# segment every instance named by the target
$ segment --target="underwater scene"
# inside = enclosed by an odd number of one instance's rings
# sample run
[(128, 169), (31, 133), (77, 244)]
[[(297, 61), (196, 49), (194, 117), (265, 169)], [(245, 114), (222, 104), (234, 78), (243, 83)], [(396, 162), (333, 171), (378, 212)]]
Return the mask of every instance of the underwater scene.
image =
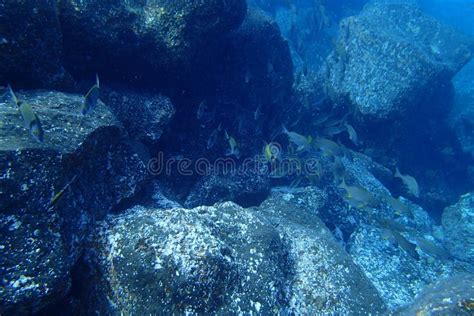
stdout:
[(20, 315), (474, 315), (474, 1), (461, 0), (0, 0), (0, 316)]

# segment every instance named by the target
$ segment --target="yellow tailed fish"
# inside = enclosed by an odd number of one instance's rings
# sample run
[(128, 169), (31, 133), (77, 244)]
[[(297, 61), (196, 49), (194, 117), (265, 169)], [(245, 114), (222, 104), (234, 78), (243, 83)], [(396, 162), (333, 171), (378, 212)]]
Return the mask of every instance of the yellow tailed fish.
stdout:
[(311, 136), (306, 137), (302, 135), (295, 132), (289, 132), (285, 126), (282, 127), (282, 132), (287, 135), (289, 140), (297, 146), (297, 151), (300, 151), (304, 149), (312, 143), (312, 139)]
[(238, 144), (234, 137), (230, 136), (229, 135), (225, 129), (225, 135), (228, 142), (230, 148), (226, 150), (225, 155), (228, 156), (233, 155), (237, 158), (240, 158), (240, 152), (238, 146)]
[(339, 187), (345, 190), (346, 194), (344, 196), (345, 200), (352, 206), (358, 208), (363, 208), (367, 206), (371, 206), (375, 205), (376, 200), (374, 196), (369, 191), (364, 188), (360, 186), (348, 186), (343, 177), (342, 182)]
[(415, 178), (409, 175), (402, 175), (399, 170), (397, 166), (395, 172), (394, 177), (397, 177), (401, 179), (408, 192), (414, 196), (418, 198), (419, 198), (420, 192), (419, 186)]
[(53, 206), (70, 186), (76, 179), (77, 177), (77, 175), (75, 175), (62, 189), (51, 198), (50, 202), (49, 207)]
[(17, 106), (26, 128), (29, 130), (30, 134), (33, 138), (39, 142), (43, 142), (44, 138), (44, 134), (40, 120), (38, 116), (34, 112), (32, 108), (28, 103), (18, 100), (10, 85), (8, 85), (8, 89), (14, 102)]

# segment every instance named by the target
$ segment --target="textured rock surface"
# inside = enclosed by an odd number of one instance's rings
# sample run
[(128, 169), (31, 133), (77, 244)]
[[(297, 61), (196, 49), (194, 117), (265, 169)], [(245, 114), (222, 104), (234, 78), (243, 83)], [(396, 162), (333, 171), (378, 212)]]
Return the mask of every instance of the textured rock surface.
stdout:
[(115, 90), (106, 90), (101, 98), (107, 106), (111, 108), (112, 112), (123, 125), (129, 135), (133, 138), (149, 144), (157, 141), (160, 137), (165, 127), (169, 122), (174, 113), (174, 108), (169, 98), (160, 95), (130, 91), (121, 89)]
[(17, 1), (1, 0), (0, 5), (0, 85), (9, 83), (17, 85), (35, 87), (58, 87), (68, 83), (71, 79), (62, 66), (62, 41), (56, 5), (56, 1), (52, 0), (38, 1), (27, 0)]
[(446, 238), (446, 245), (454, 257), (460, 260), (474, 264), (474, 197), (473, 193), (469, 193), (462, 196), (459, 201), (455, 204), (446, 208), (445, 209), (442, 216), (442, 226), (443, 226)]
[(275, 189), (271, 197), (262, 204), (256, 211), (264, 215), (287, 241), (290, 255), (293, 261), (293, 279), (289, 291), (290, 305), (288, 312), (296, 314), (350, 314), (383, 313), (385, 305), (374, 287), (361, 270), (352, 260), (334, 238), (331, 233), (317, 215), (328, 203), (328, 195), (315, 188), (308, 187), (300, 189)]
[(443, 279), (425, 288), (416, 299), (415, 302), (408, 307), (400, 311), (403, 315), (472, 315), (474, 311), (473, 301), (474, 295), (474, 276), (471, 274), (460, 274), (447, 279)]
[(164, 312), (219, 313), (225, 314), (237, 311), (244, 313), (346, 313), (382, 312), (384, 306), (375, 289), (335, 241), (324, 225), (316, 216), (315, 210), (323, 205), (326, 196), (318, 190), (277, 192), (259, 208), (244, 209), (230, 202), (192, 209), (176, 209), (162, 210), (136, 207), (121, 215), (110, 217), (97, 228), (98, 241), (94, 243), (88, 258), (89, 266), (97, 267), (97, 271), (88, 271), (92, 275), (101, 274), (100, 283), (85, 286), (82, 293), (87, 295), (87, 307), (101, 312), (160, 313)]
[(455, 95), (453, 108), (450, 114), (449, 121), (450, 125), (455, 131), (460, 144), (464, 152), (470, 155), (473, 160), (474, 158), (474, 61), (472, 61), (462, 69), (454, 79), (453, 82), (456, 94)]
[[(82, 251), (83, 241), (95, 220), (103, 217), (108, 212), (134, 194), (146, 177), (145, 165), (117, 126), (116, 120), (105, 106), (100, 106), (84, 118), (80, 113), (81, 96), (47, 91), (18, 92), (19, 99), (29, 102), (42, 121), (45, 134), (44, 143), (37, 143), (29, 135), (14, 103), (0, 103), (3, 125), (0, 140), (0, 224), (0, 255), (2, 274), (0, 285), (0, 313), (34, 312), (45, 305), (61, 298), (69, 288), (69, 271)], [(75, 179), (53, 206), (50, 199), (75, 177)]]
[(196, 80), (196, 69), (204, 71), (209, 63), (208, 56), (212, 54), (216, 44), (223, 34), (239, 26), (246, 12), (246, 4), (244, 0), (230, 1), (215, 0), (209, 1), (192, 1), (188, 0), (172, 1), (163, 0), (151, 1), (109, 1), (89, 0), (85, 1), (69, 0), (60, 0), (59, 5), (61, 25), (64, 36), (64, 44), (68, 65), (77, 72), (87, 71), (103, 73), (112, 76), (120, 75), (129, 80), (152, 76), (155, 83), (170, 84), (177, 81)]
[[(378, 291), (390, 310), (396, 309), (406, 304), (411, 303), (413, 299), (420, 291), (425, 286), (437, 280), (442, 277), (447, 277), (451, 275), (455, 272), (455, 264), (450, 260), (434, 258), (418, 250), (420, 256), (420, 260), (416, 260), (400, 247), (395, 246), (383, 237), (383, 233), (380, 227), (376, 227), (368, 225), (360, 225), (349, 239), (347, 248), (354, 261), (364, 272)], [(433, 238), (430, 232), (419, 232), (408, 228), (408, 232), (401, 233), (410, 241), (414, 243), (414, 237)]]
[(380, 120), (391, 119), (418, 110), (417, 105), (423, 100), (431, 96), (435, 90), (448, 82), (460, 68), (471, 59), (471, 44), (467, 39), (422, 13), (417, 7), (409, 4), (375, 3), (367, 6), (360, 15), (343, 20), (340, 25), (340, 32), (334, 52), (328, 57), (327, 64), (328, 88), (332, 90), (336, 97), (347, 98), (366, 118)]
[(251, 206), (260, 204), (267, 196), (270, 190), (270, 182), (268, 177), (253, 170), (245, 170), (242, 168), (233, 173), (225, 173), (217, 171), (215, 172), (211, 170), (208, 175), (201, 178), (195, 185), (189, 194), (184, 205), (189, 208), (201, 205), (212, 205), (218, 202), (231, 201), (243, 206)]

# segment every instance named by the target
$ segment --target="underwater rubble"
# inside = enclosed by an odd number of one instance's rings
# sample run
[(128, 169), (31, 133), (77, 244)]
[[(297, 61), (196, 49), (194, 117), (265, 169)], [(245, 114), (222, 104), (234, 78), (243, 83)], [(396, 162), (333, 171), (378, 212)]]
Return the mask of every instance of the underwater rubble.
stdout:
[(474, 286), (473, 288), (474, 280), (472, 274), (461, 274), (454, 277), (443, 279), (436, 283), (429, 286), (420, 293), (413, 304), (403, 309), (399, 310), (400, 314), (406, 315), (421, 314), (431, 314), (433, 313), (449, 315), (472, 315), (473, 308)]
[(125, 81), (136, 78), (140, 81), (151, 80), (156, 85), (185, 87), (193, 84), (204, 86), (203, 76), (210, 72), (206, 71), (212, 64), (213, 58), (221, 41), (225, 34), (238, 27), (244, 18), (246, 11), (246, 0), (222, 1), (218, 0), (202, 1), (171, 1), (163, 0), (148, 2), (139, 0), (107, 2), (96, 0), (79, 1), (75, 0), (60, 0), (58, 4), (59, 18), (63, 35), (65, 62), (73, 73), (95, 72), (121, 78)]
[[(472, 314), (474, 261), (473, 202), (474, 167), (469, 120), (471, 107), (461, 105), (472, 91), (460, 91), (451, 79), (471, 60), (474, 41), (425, 14), (411, 1), (373, 0), (362, 9), (363, 0), (346, 5), (319, 0), (306, 7), (301, 1), (231, 0), (124, 1), (75, 0), (0, 2), (0, 315), (290, 314), (392, 314), (435, 313)], [(208, 168), (200, 171), (197, 162), (204, 162)]]
[(443, 213), (441, 220), (445, 236), (446, 246), (450, 253), (459, 260), (474, 264), (474, 193), (472, 192), (461, 196), (460, 200), (455, 204), (446, 208)]
[[(324, 193), (314, 190), (277, 191), (261, 207), (245, 209), (233, 203), (228, 202), (191, 209), (151, 209), (135, 207), (120, 215), (112, 215), (97, 226), (96, 238), (86, 259), (95, 270), (83, 276), (84, 280), (99, 276), (101, 282), (89, 284), (85, 280), (82, 292), (88, 297), (85, 307), (105, 313), (211, 313), (228, 313), (237, 311), (241, 313), (362, 313), (370, 311), (384, 311), (384, 306), (376, 291), (360, 270), (336, 242), (330, 233), (313, 211), (324, 204)], [(312, 205), (298, 202), (308, 194), (312, 197)]]
[(326, 71), (328, 88), (335, 98), (348, 98), (357, 109), (364, 120), (387, 120), (395, 118), (407, 118), (419, 109), (417, 105), (442, 85), (447, 84), (458, 71), (471, 59), (472, 40), (465, 36), (443, 25), (433, 18), (426, 15), (415, 5), (385, 3), (376, 1), (364, 7), (360, 14), (341, 21), (339, 35), (333, 52), (327, 59)]
[[(83, 96), (57, 92), (39, 91), (29, 91), (17, 94), (21, 100), (27, 100), (40, 116), (45, 134), (44, 143), (39, 143), (28, 136), (28, 131), (24, 128), (14, 103), (0, 103), (4, 126), (1, 131), (1, 181), (0, 200), (2, 207), (0, 214), (1, 230), (0, 264), (2, 271), (2, 289), (0, 293), (1, 313), (34, 312), (65, 295), (70, 287), (70, 270), (82, 252), (84, 239), (88, 235), (95, 220), (103, 218), (106, 214), (136, 193), (148, 175), (144, 164), (107, 107), (101, 105), (86, 119), (82, 119), (79, 109), (83, 101)], [(60, 190), (70, 181), (70, 186), (64, 191)]]

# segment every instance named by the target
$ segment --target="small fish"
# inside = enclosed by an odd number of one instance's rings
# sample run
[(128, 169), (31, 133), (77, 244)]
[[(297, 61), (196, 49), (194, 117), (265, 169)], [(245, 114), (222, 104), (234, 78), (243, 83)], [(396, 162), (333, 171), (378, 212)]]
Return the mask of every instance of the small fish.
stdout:
[(409, 175), (402, 175), (399, 170), (397, 166), (396, 169), (394, 176), (401, 179), (406, 188), (409, 193), (418, 198), (420, 194), (420, 190), (417, 182), (415, 178)]
[(311, 136), (306, 137), (302, 135), (295, 132), (291, 132), (287, 130), (285, 126), (282, 127), (283, 133), (287, 135), (289, 140), (297, 146), (297, 151), (300, 151), (306, 148), (312, 143), (312, 139)]
[(342, 132), (346, 131), (346, 128), (344, 126), (340, 125), (336, 125), (334, 126), (327, 127), (323, 130), (323, 134), (324, 134), (331, 137), (335, 136), (342, 133)]
[(364, 188), (360, 186), (348, 186), (343, 177), (341, 184), (338, 186), (346, 191), (344, 196), (345, 200), (352, 206), (359, 209), (363, 208), (367, 206), (371, 206), (375, 205), (376, 200), (374, 196), (369, 191)]
[(274, 144), (273, 143), (269, 144), (266, 143), (263, 149), (263, 151), (265, 158), (268, 162), (273, 163), (279, 159), (281, 154), (279, 146), (278, 146)]
[(93, 111), (94, 109), (97, 105), (99, 100), (100, 94), (100, 89), (99, 78), (97, 74), (96, 75), (96, 82), (90, 89), (87, 93), (84, 98), (84, 101), (82, 105), (81, 112), (84, 115), (86, 115)]
[(240, 152), (238, 146), (238, 144), (234, 137), (230, 136), (229, 135), (225, 129), (225, 135), (228, 142), (230, 148), (226, 150), (225, 155), (228, 156), (234, 155), (238, 160), (240, 157)]
[(337, 126), (337, 125), (341, 125), (342, 121), (340, 118), (329, 118), (329, 119), (325, 121), (323, 125), (326, 127)]
[(37, 114), (35, 114), (32, 108), (27, 102), (19, 101), (12, 89), (10, 85), (6, 88), (8, 89), (12, 98), (14, 102), (17, 106), (26, 128), (28, 129), (32, 138), (39, 142), (43, 142), (44, 138), (44, 134), (40, 120)]
[(412, 219), (414, 218), (413, 212), (411, 210), (408, 206), (400, 201), (400, 198), (394, 198), (391, 196), (387, 196), (387, 201), (388, 203), (395, 212), (396, 214), (401, 216), (405, 216)]
[(402, 235), (397, 231), (389, 228), (383, 228), (382, 231), (382, 237), (387, 240), (393, 245), (395, 246), (397, 245), (401, 248), (409, 255), (416, 260), (420, 260), (419, 254), (416, 250), (416, 245), (410, 242)]
[(352, 125), (348, 124), (349, 123), (344, 123), (344, 127), (345, 127), (350, 139), (354, 145), (358, 146), (358, 137), (357, 133)]
[(254, 113), (254, 120), (256, 120), (257, 121), (260, 117), (262, 114), (261, 110), (262, 104), (260, 103)]
[(208, 150), (214, 147), (217, 141), (219, 134), (222, 128), (220, 123), (218, 127), (218, 128), (215, 129), (210, 135), (207, 142), (207, 148)]
[(51, 198), (50, 202), (49, 207), (53, 206), (64, 193), (76, 179), (77, 177), (77, 175), (74, 175), (74, 176), (62, 189)]
[(445, 260), (450, 258), (451, 257), (449, 253), (445, 248), (441, 246), (437, 246), (436, 244), (429, 240), (422, 238), (418, 237), (414, 238), (414, 239), (419, 249), (425, 253), (433, 257)]
[(387, 218), (376, 218), (376, 221), (380, 226), (381, 227), (400, 232), (406, 232), (410, 230), (402, 224), (394, 220)]
[(321, 126), (322, 125), (331, 118), (332, 114), (330, 111), (329, 113), (325, 113), (320, 115), (313, 123), (317, 126)]
[(0, 45), (4, 45), (9, 43), (9, 42), (6, 38), (0, 37)]
[(399, 247), (403, 249), (406, 253), (416, 260), (420, 260), (420, 256), (416, 250), (416, 244), (414, 244), (409, 241), (401, 234), (397, 231), (393, 230), (391, 232), (393, 235)]
[(204, 101), (203, 101), (199, 104), (197, 112), (197, 118), (198, 120), (202, 120), (204, 118), (205, 112), (207, 107)]
[(325, 138), (317, 137), (314, 142), (314, 146), (319, 149), (323, 151), (325, 153), (335, 156), (341, 157), (345, 154), (344, 153), (341, 147), (335, 142), (331, 140)]

